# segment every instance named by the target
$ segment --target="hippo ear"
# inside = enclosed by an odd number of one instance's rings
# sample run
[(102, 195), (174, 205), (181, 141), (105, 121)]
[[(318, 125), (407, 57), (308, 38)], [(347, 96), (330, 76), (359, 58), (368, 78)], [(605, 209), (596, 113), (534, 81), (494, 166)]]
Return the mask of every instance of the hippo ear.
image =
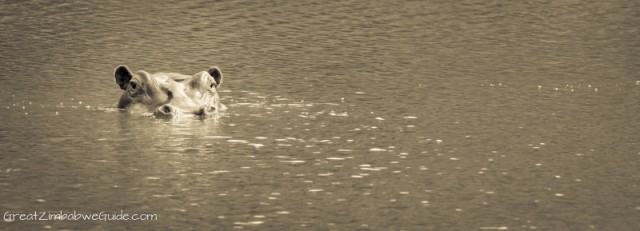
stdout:
[(223, 76), (220, 69), (217, 67), (211, 67), (207, 72), (211, 75), (216, 83), (216, 87), (218, 87), (222, 84)]
[(114, 74), (116, 82), (122, 90), (125, 90), (127, 85), (132, 78), (132, 74), (128, 67), (124, 65), (120, 65), (115, 69), (115, 73)]

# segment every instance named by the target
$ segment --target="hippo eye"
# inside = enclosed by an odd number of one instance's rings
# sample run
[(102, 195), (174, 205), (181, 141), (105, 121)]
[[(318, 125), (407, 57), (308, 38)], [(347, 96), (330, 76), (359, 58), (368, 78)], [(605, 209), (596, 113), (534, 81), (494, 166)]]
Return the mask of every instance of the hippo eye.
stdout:
[(130, 84), (132, 88), (132, 89), (136, 89), (137, 85), (136, 83), (132, 81), (131, 83), (130, 81)]
[(213, 88), (215, 85), (215, 83), (211, 83), (210, 86), (210, 88)]

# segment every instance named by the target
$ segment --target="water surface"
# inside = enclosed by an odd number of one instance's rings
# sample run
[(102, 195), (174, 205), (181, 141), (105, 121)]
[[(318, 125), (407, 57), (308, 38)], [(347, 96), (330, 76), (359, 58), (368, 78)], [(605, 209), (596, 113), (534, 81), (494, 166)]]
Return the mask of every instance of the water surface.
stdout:
[[(640, 170), (640, 75), (640, 5), (635, 1), (531, 2), (416, 1), (264, 2), (221, 1), (155, 2), (78, 1), (74, 2), (6, 1), (0, 5), (0, 146), (0, 211), (5, 212), (55, 211), (157, 213), (157, 221), (0, 221), (2, 230), (48, 229), (53, 230), (111, 230), (115, 229), (220, 230), (238, 229), (285, 230), (640, 230)], [(121, 64), (151, 72), (167, 71), (192, 74), (214, 65), (221, 67), (225, 78), (220, 94), (229, 109), (219, 120), (188, 118), (166, 120), (114, 110), (113, 106), (121, 92), (113, 80), (113, 69)]]

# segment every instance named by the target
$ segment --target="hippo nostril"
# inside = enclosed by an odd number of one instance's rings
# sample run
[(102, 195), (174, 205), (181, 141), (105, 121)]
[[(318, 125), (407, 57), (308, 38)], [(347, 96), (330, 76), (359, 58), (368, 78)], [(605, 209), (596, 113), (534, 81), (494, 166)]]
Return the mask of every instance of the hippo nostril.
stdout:
[(216, 83), (211, 83), (210, 86), (210, 88), (214, 88), (215, 84)]
[(167, 113), (171, 113), (171, 109), (170, 107), (165, 105), (165, 106), (162, 107), (162, 110), (163, 112), (169, 114)]

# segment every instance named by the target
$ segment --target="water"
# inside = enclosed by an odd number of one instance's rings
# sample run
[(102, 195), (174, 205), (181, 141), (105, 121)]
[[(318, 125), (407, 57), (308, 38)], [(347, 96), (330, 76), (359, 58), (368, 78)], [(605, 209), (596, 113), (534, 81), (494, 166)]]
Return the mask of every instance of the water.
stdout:
[[(75, 2), (7, 1), (0, 4), (0, 118), (0, 207), (3, 213), (63, 212), (157, 213), (156, 221), (23, 221), (2, 219), (0, 229), (103, 230), (123, 229), (214, 230), (245, 229), (280, 230), (640, 230), (640, 173), (638, 169), (640, 154), (640, 55), (640, 5), (636, 1), (584, 2), (433, 1), (247, 2), (121, 2), (81, 1)], [(112, 109), (121, 92), (114, 82), (113, 69), (121, 64), (151, 72), (167, 71), (192, 74), (214, 65), (221, 67), (225, 78), (220, 93), (229, 110), (219, 119), (180, 118), (175, 120), (156, 119)]]

